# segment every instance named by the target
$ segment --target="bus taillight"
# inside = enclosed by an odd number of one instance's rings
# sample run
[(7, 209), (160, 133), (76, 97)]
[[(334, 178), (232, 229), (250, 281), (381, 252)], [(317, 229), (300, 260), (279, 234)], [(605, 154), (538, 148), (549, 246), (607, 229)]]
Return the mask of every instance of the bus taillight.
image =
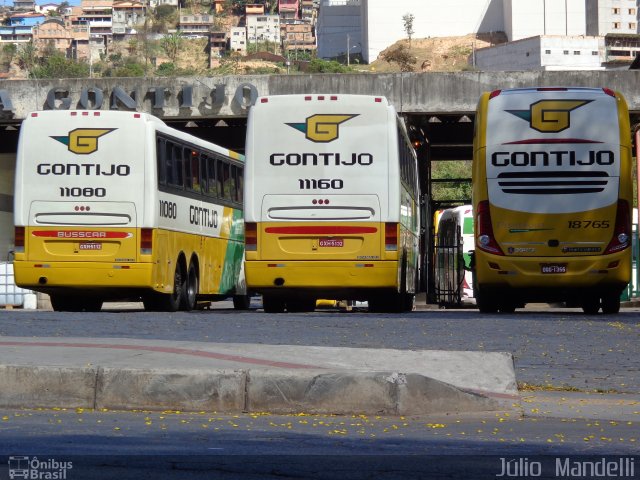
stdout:
[(147, 255), (152, 254), (153, 240), (153, 229), (145, 228), (141, 228), (140, 249), (140, 254)]
[(385, 251), (396, 251), (398, 246), (398, 223), (385, 223)]
[(245, 251), (257, 251), (257, 223), (245, 223)]
[(497, 243), (494, 236), (490, 213), (490, 207), (489, 202), (485, 200), (486, 201), (479, 202), (476, 215), (476, 223), (478, 231), (477, 239), (478, 241), (478, 248), (487, 252), (498, 255), (504, 255), (500, 247)]
[(629, 205), (626, 200), (619, 200), (617, 205), (616, 220), (613, 235), (613, 237), (605, 251), (604, 254), (610, 254), (618, 252), (630, 246), (631, 230)]
[(25, 244), (25, 227), (20, 227), (16, 226), (14, 230), (14, 236), (15, 238), (14, 243), (15, 247), (14, 251), (17, 253), (23, 253)]

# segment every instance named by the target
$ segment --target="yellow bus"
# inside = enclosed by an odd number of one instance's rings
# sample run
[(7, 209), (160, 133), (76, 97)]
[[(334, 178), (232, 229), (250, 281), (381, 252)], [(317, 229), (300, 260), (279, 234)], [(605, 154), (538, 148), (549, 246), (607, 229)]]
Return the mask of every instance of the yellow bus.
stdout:
[(562, 302), (581, 306), (585, 313), (618, 313), (620, 306), (620, 295), (630, 279), (631, 265), (632, 158), (628, 109), (624, 98), (618, 93), (605, 88), (527, 88), (495, 91), (481, 95), (476, 116), (473, 167), (473, 205), (475, 220), (474, 296), (481, 312), (511, 311), (529, 302)]
[(236, 308), (248, 308), (248, 298), (243, 276), (244, 234), (242, 211), (242, 187), (244, 163), (241, 155), (170, 127), (151, 115), (134, 112), (95, 111), (41, 111), (31, 113), (22, 123), (17, 153), (15, 185), (15, 279), (19, 286), (49, 294), (55, 311), (98, 311), (107, 300), (142, 300), (146, 310), (192, 310), (198, 301), (233, 297)]
[(331, 298), (368, 301), (369, 311), (403, 311), (412, 309), (418, 280), (419, 236), (419, 194), (416, 156), (403, 123), (386, 98), (377, 96), (330, 94), (261, 96), (249, 112), (247, 134), (245, 180), (246, 276), (248, 288), (262, 294), (265, 312), (313, 311), (317, 299)]

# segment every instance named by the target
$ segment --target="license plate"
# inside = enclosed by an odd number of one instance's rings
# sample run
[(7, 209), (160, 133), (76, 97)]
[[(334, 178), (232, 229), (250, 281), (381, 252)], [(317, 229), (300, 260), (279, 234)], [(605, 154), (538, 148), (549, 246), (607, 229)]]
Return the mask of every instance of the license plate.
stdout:
[(567, 272), (567, 265), (565, 264), (545, 264), (541, 265), (541, 273), (544, 274), (563, 274)]
[(102, 244), (100, 243), (80, 243), (79, 245), (79, 249), (82, 250), (91, 250), (93, 251), (102, 249)]
[(344, 240), (341, 238), (323, 238), (319, 240), (319, 246), (322, 247), (343, 247), (344, 245)]

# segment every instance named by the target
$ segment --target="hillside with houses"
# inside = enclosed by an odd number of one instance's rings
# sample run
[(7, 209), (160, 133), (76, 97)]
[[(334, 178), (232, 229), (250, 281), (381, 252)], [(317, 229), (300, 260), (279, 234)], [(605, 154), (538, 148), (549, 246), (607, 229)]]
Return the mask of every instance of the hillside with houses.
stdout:
[[(240, 0), (150, 0), (144, 3), (134, 0), (82, 0), (79, 6), (71, 6), (67, 2), (38, 5), (32, 0), (15, 0), (13, 7), (3, 9), (0, 30), (0, 78), (11, 79), (65, 76), (69, 77), (134, 76), (144, 75), (201, 74), (210, 71), (224, 73), (275, 72), (286, 69), (287, 60), (310, 60), (316, 49), (315, 29), (319, 0), (258, 0), (251, 3)], [(265, 59), (250, 57), (257, 52), (269, 53)]]

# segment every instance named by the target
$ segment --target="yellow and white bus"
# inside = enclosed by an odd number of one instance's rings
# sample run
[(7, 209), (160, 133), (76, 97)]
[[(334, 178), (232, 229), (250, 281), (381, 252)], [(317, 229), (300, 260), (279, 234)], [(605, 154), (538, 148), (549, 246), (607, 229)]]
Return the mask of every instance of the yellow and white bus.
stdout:
[(620, 295), (630, 279), (631, 265), (632, 158), (629, 119), (626, 102), (619, 93), (599, 88), (526, 88), (491, 92), (481, 95), (476, 116), (473, 168), (473, 204), (475, 219), (475, 297), (481, 312), (510, 311), (528, 302), (564, 302), (581, 306), (586, 313), (617, 313), (620, 307)]
[(246, 275), (248, 289), (262, 293), (264, 309), (269, 312), (314, 310), (316, 299), (331, 298), (368, 301), (370, 311), (402, 311), (412, 309), (418, 276), (419, 241), (419, 193), (416, 155), (407, 134), (404, 124), (386, 98), (377, 96), (330, 94), (261, 96), (249, 112), (247, 135), (245, 181)]
[(236, 308), (248, 307), (243, 265), (244, 232), (242, 213), (242, 188), (244, 161), (241, 155), (172, 128), (151, 115), (133, 112), (91, 111), (41, 111), (31, 113), (22, 123), (18, 147), (15, 184), (15, 279), (19, 286), (49, 294), (53, 308), (58, 311), (99, 311), (106, 300), (142, 300), (146, 310), (192, 310), (198, 301), (233, 297)]

